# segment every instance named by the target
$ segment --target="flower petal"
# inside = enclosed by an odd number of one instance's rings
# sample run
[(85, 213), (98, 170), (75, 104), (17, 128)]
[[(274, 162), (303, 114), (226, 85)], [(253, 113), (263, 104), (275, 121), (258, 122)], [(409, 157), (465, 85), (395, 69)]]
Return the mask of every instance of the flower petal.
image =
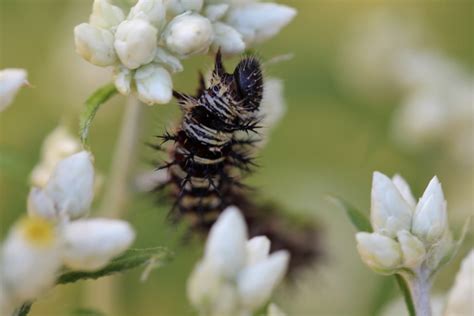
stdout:
[(155, 64), (150, 64), (140, 68), (136, 71), (135, 76), (136, 85), (139, 99), (143, 102), (150, 105), (155, 104), (166, 104), (172, 99), (172, 82), (171, 77), (167, 70), (162, 67)]

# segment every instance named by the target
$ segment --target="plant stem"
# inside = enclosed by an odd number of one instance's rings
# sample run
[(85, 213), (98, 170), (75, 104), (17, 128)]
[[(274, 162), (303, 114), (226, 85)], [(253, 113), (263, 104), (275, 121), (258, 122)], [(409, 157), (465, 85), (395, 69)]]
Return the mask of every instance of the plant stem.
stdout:
[[(141, 127), (142, 111), (144, 106), (136, 97), (128, 96), (117, 143), (115, 148), (109, 173), (109, 179), (106, 185), (106, 190), (98, 212), (99, 216), (103, 216), (113, 218), (120, 218), (125, 216), (126, 210), (126, 206), (129, 196), (129, 190), (128, 190), (132, 168), (136, 160), (137, 146)], [(87, 307), (92, 307), (96, 308), (107, 315), (120, 315), (120, 309), (116, 300), (119, 280), (115, 277), (108, 277), (92, 282), (86, 282), (85, 286), (84, 301)]]
[(431, 282), (429, 276), (429, 269), (423, 266), (416, 270), (414, 275), (404, 275), (405, 279), (410, 291), (416, 314), (416, 316), (431, 316), (431, 303), (430, 298)]

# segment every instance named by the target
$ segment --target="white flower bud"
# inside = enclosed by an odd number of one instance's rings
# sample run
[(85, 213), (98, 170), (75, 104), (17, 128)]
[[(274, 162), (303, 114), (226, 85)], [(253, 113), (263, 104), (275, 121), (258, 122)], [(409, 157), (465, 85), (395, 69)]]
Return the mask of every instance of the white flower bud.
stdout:
[(264, 260), (246, 268), (239, 273), (237, 283), (242, 305), (252, 311), (255, 311), (267, 302), (276, 286), (281, 282), (286, 272), (290, 257), (288, 251), (277, 251)]
[(44, 140), (41, 150), (41, 161), (33, 170), (30, 177), (32, 185), (41, 188), (45, 187), (52, 173), (58, 162), (81, 150), (81, 144), (78, 138), (73, 136), (65, 127), (60, 125), (53, 130)]
[(379, 273), (387, 273), (389, 274), (395, 272), (392, 270), (399, 268), (402, 263), (402, 255), (400, 245), (392, 239), (383, 235), (376, 233), (371, 233), (361, 232), (356, 234), (357, 244), (357, 248), (360, 255), (365, 264), (367, 265), (375, 271)]
[(167, 70), (162, 67), (155, 64), (150, 64), (138, 69), (135, 74), (135, 79), (138, 96), (139, 99), (143, 102), (150, 105), (158, 103), (159, 104), (166, 104), (172, 99), (172, 82), (171, 77)]
[(0, 256), (1, 260), (0, 269), (0, 278), (10, 298), (15, 301), (17, 305), (40, 296), (43, 292), (53, 286), (58, 272), (61, 266), (60, 254), (60, 250), (56, 234), (53, 225), (39, 218), (25, 218), (13, 227), (3, 245)]
[(276, 304), (272, 303), (270, 303), (268, 307), (268, 316), (286, 316), (286, 315)]
[(412, 232), (420, 238), (424, 242), (430, 244), (434, 243), (441, 239), (444, 233), (448, 228), (446, 205), (446, 203), (440, 182), (436, 176), (435, 176), (428, 185), (416, 208), (415, 213), (413, 217)]
[(158, 33), (157, 29), (146, 20), (139, 19), (123, 21), (118, 27), (115, 36), (114, 47), (121, 62), (129, 69), (135, 69), (143, 65), (150, 63), (154, 58), (157, 46), (157, 39)]
[(207, 52), (213, 40), (214, 36), (212, 26), (209, 20), (206, 18), (194, 13), (187, 12), (173, 18), (167, 26), (163, 34), (163, 36), (166, 46), (172, 51), (184, 57), (189, 56), (194, 54), (205, 53)]
[(213, 23), (214, 33), (214, 38), (213, 47), (216, 51), (220, 47), (223, 54), (237, 54), (242, 53), (245, 49), (245, 44), (240, 33), (230, 26), (226, 24), (219, 22)]
[(210, 21), (215, 22), (219, 20), (224, 17), (227, 12), (229, 8), (229, 4), (223, 3), (219, 4), (211, 5), (206, 6), (204, 13), (204, 14)]
[(0, 112), (4, 110), (13, 100), (19, 89), (27, 83), (27, 72), (22, 69), (5, 69), (0, 71)]
[(110, 29), (115, 27), (125, 19), (123, 11), (118, 7), (113, 5), (107, 0), (94, 0), (93, 6), (92, 13), (89, 20), (91, 24), (97, 27), (106, 29)]
[(187, 294), (190, 301), (195, 307), (199, 308), (201, 305), (215, 301), (215, 300), (219, 293), (222, 281), (217, 270), (218, 268), (212, 260), (205, 260), (198, 263), (194, 269), (187, 283)]
[(117, 89), (122, 95), (129, 95), (131, 91), (131, 87), (132, 73), (129, 69), (120, 65), (120, 66), (116, 67), (114, 73), (114, 82)]
[(206, 260), (211, 260), (218, 269), (215, 273), (219, 273), (229, 278), (235, 277), (238, 272), (244, 265), (246, 261), (246, 252), (247, 230), (244, 219), (239, 210), (235, 207), (227, 207), (221, 214), (216, 222), (211, 229), (206, 243), (205, 252), (205, 256)]
[(456, 276), (455, 282), (449, 293), (445, 313), (444, 315), (449, 316), (473, 315), (474, 311), (474, 306), (472, 301), (474, 278), (474, 249), (468, 254), (461, 263), (461, 267)]
[(371, 199), (371, 221), (374, 231), (384, 234), (391, 237), (395, 237), (397, 232), (401, 230), (410, 230), (411, 226), (412, 210), (392, 181), (386, 176), (378, 172), (374, 172), (373, 177)]
[(398, 241), (400, 245), (402, 253), (403, 261), (403, 266), (415, 269), (422, 263), (425, 258), (426, 252), (425, 248), (422, 242), (417, 238), (411, 234), (407, 231), (403, 230), (398, 232), (397, 235)]
[(173, 14), (177, 15), (187, 11), (193, 11), (197, 12), (201, 11), (201, 10), (203, 6), (203, 0), (170, 0), (168, 3), (168, 7)]
[(238, 32), (242, 34), (244, 39), (245, 43), (249, 45), (262, 42), (274, 36), (296, 16), (296, 10), (290, 7), (283, 5), (271, 3), (251, 3), (249, 4), (240, 6), (230, 11), (226, 22), (235, 28)]
[(451, 232), (447, 229), (444, 233), (440, 240), (433, 244), (429, 245), (429, 248), (427, 248), (427, 253), (425, 263), (427, 267), (434, 271), (438, 268), (441, 261), (448, 259), (450, 258), (445, 256), (453, 255), (453, 247), (455, 247), (455, 243), (452, 236)]
[(405, 180), (404, 178), (397, 174), (391, 179), (393, 183), (410, 207), (414, 210), (416, 206), (416, 200), (414, 197), (408, 184)]
[(167, 67), (168, 70), (172, 73), (180, 72), (183, 71), (183, 67), (179, 59), (165, 51), (164, 49), (158, 48), (154, 60), (155, 62), (160, 63)]
[(88, 220), (80, 220), (74, 221), (64, 226), (63, 231), (63, 260), (65, 265), (72, 269), (86, 271), (92, 271), (97, 270), (105, 266), (109, 261), (123, 252), (130, 246), (135, 237), (135, 233), (129, 224), (125, 221), (109, 219), (92, 219)]
[(270, 248), (270, 240), (265, 236), (258, 236), (254, 237), (248, 241), (246, 246), (247, 252), (247, 261), (246, 265), (252, 265), (257, 263), (267, 258), (269, 254)]
[(89, 62), (98, 66), (108, 66), (112, 65), (118, 60), (114, 50), (114, 36), (110, 31), (96, 27), (90, 24), (82, 23), (74, 28), (75, 43), (76, 51), (79, 55)]
[(57, 211), (63, 216), (73, 219), (83, 216), (89, 211), (93, 198), (94, 170), (91, 159), (90, 152), (82, 151), (67, 158), (58, 163), (45, 189), (45, 193), (54, 201)]
[[(236, 315), (239, 308), (239, 295), (236, 288), (234, 284), (229, 282), (221, 284), (221, 285), (217, 296), (213, 302), (214, 303), (212, 307), (212, 312), (211, 316)], [(238, 315), (246, 315), (248, 314), (242, 313)]]
[(143, 19), (147, 21), (158, 29), (166, 22), (166, 5), (164, 0), (139, 0), (131, 9), (128, 18), (129, 20), (136, 19)]
[(59, 214), (58, 214), (53, 201), (44, 191), (38, 188), (31, 188), (28, 198), (27, 205), (28, 214), (33, 217), (39, 217), (47, 220), (55, 223), (58, 219)]

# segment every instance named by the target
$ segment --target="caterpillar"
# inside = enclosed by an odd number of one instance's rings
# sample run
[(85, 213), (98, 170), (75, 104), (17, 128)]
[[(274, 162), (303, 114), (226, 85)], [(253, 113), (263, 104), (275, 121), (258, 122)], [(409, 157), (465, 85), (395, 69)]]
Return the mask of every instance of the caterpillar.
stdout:
[(261, 119), (259, 109), (263, 94), (263, 75), (259, 60), (252, 56), (243, 58), (237, 65), (232, 73), (227, 73), (224, 67), (221, 54), (217, 52), (214, 65), (208, 87), (202, 75), (197, 93), (193, 95), (172, 91), (183, 113), (180, 125), (173, 133), (166, 132), (162, 137), (163, 143), (172, 141), (174, 145), (167, 147), (171, 160), (158, 168), (167, 170), (167, 180), (155, 189), (159, 191), (166, 189), (168, 197), (175, 201), (170, 213), (171, 218), (177, 220), (186, 217), (193, 230), (206, 233), (223, 210), (231, 204), (240, 208), (249, 226), (249, 231), (252, 236), (264, 234), (272, 240), (273, 251), (284, 247), (292, 252), (292, 262), (304, 261), (317, 255), (315, 248), (316, 233), (314, 229), (288, 229), (288, 225), (269, 207), (258, 206), (250, 200), (248, 187), (242, 183), (242, 178), (255, 168), (253, 145), (260, 140), (256, 137)]

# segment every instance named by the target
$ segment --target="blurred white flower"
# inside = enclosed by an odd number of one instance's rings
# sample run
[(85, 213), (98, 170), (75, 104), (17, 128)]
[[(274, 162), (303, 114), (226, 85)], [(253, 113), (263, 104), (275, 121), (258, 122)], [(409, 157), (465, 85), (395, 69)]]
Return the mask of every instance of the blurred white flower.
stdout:
[(65, 265), (69, 268), (74, 270), (89, 271), (97, 270), (105, 266), (110, 260), (129, 248), (134, 239), (135, 235), (134, 231), (128, 223), (124, 221), (111, 219), (99, 219), (85, 219), (74, 221), (64, 227), (62, 231), (62, 241), (63, 245), (62, 258)]
[(0, 71), (0, 112), (4, 110), (8, 105), (10, 105), (18, 91), (24, 85), (28, 84), (27, 79), (27, 72), (23, 69), (16, 69), (13, 68), (9, 69), (4, 69)]
[(294, 18), (297, 12), (296, 10), (290, 7), (283, 5), (271, 3), (249, 3), (238, 6), (230, 11), (226, 20), (227, 23), (241, 33), (246, 44), (250, 45), (262, 42), (274, 36)]
[(30, 176), (31, 181), (31, 185), (41, 188), (45, 187), (52, 173), (58, 162), (71, 155), (80, 151), (81, 149), (81, 144), (78, 138), (74, 137), (64, 126), (60, 125), (53, 130), (45, 139), (42, 145), (41, 152), (41, 159), (39, 164), (35, 166)]
[[(86, 60), (98, 66), (114, 66), (114, 81), (118, 91), (123, 94), (137, 93), (140, 100), (150, 104), (169, 102), (172, 89), (171, 76), (161, 68), (173, 73), (184, 70), (180, 60), (196, 54), (206, 54), (210, 48), (216, 51), (219, 47), (224, 54), (240, 54), (253, 43), (259, 43), (275, 35), (292, 20), (297, 11), (287, 6), (270, 3), (259, 3), (253, 0), (243, 1), (213, 0), (140, 0), (131, 8), (127, 18), (119, 7), (113, 5), (107, 0), (95, 0), (89, 22), (78, 25), (75, 30), (76, 51)], [(161, 69), (156, 71), (160, 75), (148, 76), (150, 69)], [(142, 79), (144, 71), (149, 79), (145, 85)], [(157, 92), (148, 89), (157, 87), (161, 90)]]
[(87, 61), (98, 66), (111, 66), (116, 62), (117, 56), (114, 50), (114, 36), (110, 31), (96, 27), (90, 24), (83, 23), (75, 27), (74, 31), (76, 52)]
[(456, 276), (455, 282), (449, 293), (445, 311), (445, 316), (453, 316), (474, 315), (474, 306), (472, 300), (474, 293), (474, 250), (471, 250), (461, 263), (461, 267)]
[(150, 63), (154, 58), (157, 47), (157, 39), (158, 33), (157, 29), (145, 20), (136, 19), (123, 21), (118, 27), (115, 36), (114, 46), (118, 56), (123, 65), (130, 69), (135, 69), (143, 65)]
[(62, 264), (60, 254), (60, 245), (57, 237), (57, 233), (53, 225), (46, 221), (38, 218), (25, 218), (17, 223), (11, 230), (1, 248), (0, 263), (0, 285), (5, 302), (3, 304), (14, 308), (26, 301), (33, 299), (40, 295), (54, 284), (58, 272)]
[(136, 71), (135, 75), (136, 87), (137, 85), (138, 98), (143, 102), (150, 105), (157, 103), (167, 103), (171, 100), (172, 94), (172, 82), (171, 77), (168, 71), (162, 67), (154, 64), (150, 64), (140, 68)]
[(448, 225), (446, 203), (440, 182), (435, 176), (428, 185), (422, 197), (417, 204), (409, 186), (401, 176), (397, 175), (390, 179), (386, 176), (378, 172), (374, 172), (372, 188), (371, 215), (371, 223), (375, 233), (358, 233), (356, 236), (359, 252), (364, 262), (376, 272), (385, 273), (397, 273), (402, 268), (407, 268), (419, 274), (421, 269), (433, 272), (436, 271), (440, 263), (450, 252), (453, 246), (453, 242)]
[(376, 233), (359, 232), (356, 235), (358, 251), (363, 261), (372, 269), (380, 273), (390, 273), (401, 266), (402, 262), (402, 254), (400, 246), (396, 241), (389, 237)]
[(190, 56), (196, 54), (201, 54), (207, 52), (214, 38), (213, 28), (210, 21), (206, 18), (198, 14), (190, 12), (187, 12), (175, 17), (167, 26), (162, 36), (167, 47), (168, 48), (179, 56), (184, 57)]
[(394, 237), (399, 230), (410, 230), (411, 226), (411, 221), (413, 210), (392, 181), (386, 176), (378, 172), (374, 172), (373, 177), (371, 199), (371, 221), (374, 231), (384, 234), (390, 237)]
[(209, 315), (249, 315), (257, 310), (267, 302), (275, 288), (282, 280), (286, 272), (289, 261), (289, 255), (287, 251), (279, 251), (269, 255), (270, 241), (264, 236), (255, 237), (247, 242), (247, 231), (244, 219), (237, 208), (229, 207), (221, 214), (211, 230), (208, 239), (203, 260), (198, 263), (188, 281), (188, 296), (192, 304), (202, 313)]

